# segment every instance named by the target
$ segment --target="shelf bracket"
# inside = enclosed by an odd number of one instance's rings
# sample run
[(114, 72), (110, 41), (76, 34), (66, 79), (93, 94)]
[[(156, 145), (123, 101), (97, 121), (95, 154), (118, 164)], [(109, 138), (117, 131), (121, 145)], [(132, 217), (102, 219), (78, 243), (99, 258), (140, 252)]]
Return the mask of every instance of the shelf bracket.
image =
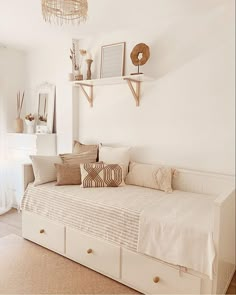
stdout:
[[(140, 95), (141, 81), (130, 78), (124, 78), (125, 81), (127, 81), (129, 87), (132, 93), (136, 103), (136, 106), (139, 106), (140, 104)], [(135, 83), (136, 85), (136, 89), (134, 89), (134, 87), (132, 83)]]
[[(91, 107), (93, 107), (93, 85), (85, 84), (79, 84), (81, 89), (83, 93), (87, 99)], [(84, 87), (88, 87), (90, 88), (90, 92), (88, 95), (88, 93), (85, 89)]]

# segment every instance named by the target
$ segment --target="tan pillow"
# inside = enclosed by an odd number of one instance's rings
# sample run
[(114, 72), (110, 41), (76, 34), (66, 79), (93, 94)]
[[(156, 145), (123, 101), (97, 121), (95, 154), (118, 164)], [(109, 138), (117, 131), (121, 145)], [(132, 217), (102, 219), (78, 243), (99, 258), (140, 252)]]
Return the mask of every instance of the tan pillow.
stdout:
[(57, 178), (56, 173), (56, 169), (54, 165), (55, 163), (59, 164), (62, 163), (62, 159), (58, 156), (44, 156), (32, 155), (30, 157), (32, 161), (32, 165), (35, 178), (34, 185), (36, 186), (45, 183), (55, 181)]
[(113, 164), (107, 165), (103, 163), (90, 163), (88, 164), (84, 164), (80, 165), (81, 169), (82, 187), (86, 188), (89, 187), (113, 187), (124, 186), (125, 184), (123, 180), (123, 168), (122, 166), (117, 164)]
[(55, 164), (56, 169), (57, 173), (57, 181), (56, 185), (80, 185), (81, 183), (81, 177), (80, 166), (78, 165), (59, 164), (58, 164)]
[(155, 165), (143, 164), (139, 163), (131, 162), (129, 166), (129, 172), (125, 180), (125, 183), (130, 185), (134, 185), (151, 188), (164, 191), (167, 192), (172, 192), (172, 183), (173, 169), (168, 167), (161, 166)]
[(97, 153), (96, 154), (97, 156), (98, 149), (98, 145), (88, 145), (82, 144), (78, 141), (75, 140), (74, 142), (73, 151), (74, 154), (78, 154), (90, 151), (91, 152)]
[(60, 154), (60, 156), (64, 164), (77, 165), (79, 165), (83, 163), (89, 163), (96, 162), (97, 156), (97, 151), (88, 151), (86, 152), (82, 152), (79, 154), (67, 153), (69, 154)]

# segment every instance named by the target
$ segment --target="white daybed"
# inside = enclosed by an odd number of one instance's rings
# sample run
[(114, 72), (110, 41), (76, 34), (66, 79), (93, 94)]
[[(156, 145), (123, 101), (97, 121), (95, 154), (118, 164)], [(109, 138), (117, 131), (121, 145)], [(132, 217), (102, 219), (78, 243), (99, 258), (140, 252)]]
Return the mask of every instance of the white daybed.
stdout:
[[(141, 292), (148, 294), (178, 293), (197, 294), (224, 294), (227, 289), (235, 270), (235, 197), (234, 178), (228, 176), (198, 172), (180, 169), (173, 182), (174, 193), (168, 196), (154, 190), (129, 186), (122, 188), (113, 188), (115, 205), (110, 198), (105, 197), (101, 190), (109, 191), (109, 189), (85, 189), (73, 187), (55, 187), (53, 183), (35, 187), (28, 187), (31, 191), (31, 198), (27, 198), (27, 193), (23, 201), (22, 220), (23, 237), (39, 244), (116, 280)], [(145, 207), (145, 200), (147, 200), (147, 215), (143, 217), (145, 226), (151, 217), (155, 218), (155, 198), (162, 198), (164, 202), (158, 216), (163, 215), (163, 208), (167, 208), (174, 198), (179, 202), (187, 195), (191, 195), (191, 203), (195, 208), (199, 197), (200, 210), (207, 211), (203, 215), (209, 223), (208, 230), (212, 231), (213, 249), (208, 257), (202, 256), (200, 244), (201, 236), (195, 236), (199, 244), (199, 248), (186, 247), (186, 257), (193, 255), (200, 257), (192, 257), (196, 267), (186, 267), (188, 259), (183, 263), (173, 263), (169, 260), (155, 258), (155, 241), (151, 242), (152, 235), (148, 235), (149, 228), (144, 226), (141, 238), (137, 236), (140, 225), (140, 208)], [(34, 179), (32, 166), (28, 164), (23, 166), (24, 178), (24, 189)], [(210, 259), (214, 259), (214, 271), (205, 271), (204, 265), (209, 265)], [(195, 215), (196, 230), (204, 225), (204, 218), (198, 219)], [(78, 203), (78, 198), (75, 197), (79, 189), (87, 196)], [(176, 203), (177, 210), (192, 210), (189, 205), (183, 209)], [(73, 211), (77, 205), (81, 208), (81, 212)], [(123, 194), (122, 198), (117, 198), (118, 192)], [(99, 204), (103, 211), (96, 211)], [(197, 261), (203, 260), (198, 269)], [(144, 196), (137, 199), (134, 194)], [(94, 210), (90, 208), (94, 201)], [(67, 195), (67, 201), (62, 198)], [(156, 230), (154, 226), (150, 231)], [(168, 242), (173, 241), (167, 237)], [(206, 213), (209, 209), (209, 217)]]

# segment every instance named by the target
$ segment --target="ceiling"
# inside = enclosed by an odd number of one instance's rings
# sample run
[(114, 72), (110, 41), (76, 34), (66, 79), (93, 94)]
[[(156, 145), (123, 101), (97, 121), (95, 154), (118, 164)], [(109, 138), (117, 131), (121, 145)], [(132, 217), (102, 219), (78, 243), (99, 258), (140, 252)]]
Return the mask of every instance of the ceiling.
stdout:
[(115, 30), (126, 30), (130, 28), (140, 30), (146, 29), (158, 30), (184, 17), (204, 13), (228, 1), (235, 1), (233, 0), (144, 0), (88, 0), (89, 8), (89, 18), (86, 23), (78, 26), (62, 25), (64, 26), (51, 25), (44, 22), (41, 13), (41, 0), (0, 0), (0, 47), (5, 46), (12, 47), (24, 50), (29, 50), (41, 46), (46, 46), (53, 40), (62, 40), (65, 38), (82, 38), (88, 35), (104, 32), (111, 32)]

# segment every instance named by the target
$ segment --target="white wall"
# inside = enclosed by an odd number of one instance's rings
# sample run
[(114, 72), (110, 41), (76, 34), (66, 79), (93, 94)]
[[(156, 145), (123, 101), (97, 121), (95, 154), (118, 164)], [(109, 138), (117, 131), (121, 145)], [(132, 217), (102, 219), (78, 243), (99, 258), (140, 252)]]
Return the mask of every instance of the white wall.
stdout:
[[(6, 114), (7, 122), (7, 128), (8, 132), (14, 132), (14, 121), (16, 117), (16, 96), (18, 91), (21, 91), (21, 95), (25, 89), (27, 77), (26, 76), (26, 54), (23, 52), (15, 49), (5, 48), (0, 48), (0, 93), (4, 99), (7, 106)], [(25, 116), (24, 115), (24, 109), (25, 105), (24, 103), (21, 117)]]
[[(107, 34), (94, 35), (81, 41), (81, 48), (91, 50), (94, 57), (92, 68), (94, 77), (98, 76), (100, 60), (100, 46), (116, 42), (127, 41), (126, 74), (136, 71), (130, 61), (129, 55), (134, 45), (140, 42), (146, 42), (151, 47), (151, 60), (141, 69), (145, 74), (154, 78), (153, 82), (142, 84), (142, 98), (138, 109), (126, 84), (120, 85), (100, 86), (94, 89), (94, 107), (90, 108), (85, 98), (78, 90), (74, 90), (74, 97), (72, 101), (70, 85), (66, 81), (70, 66), (68, 52), (72, 40), (65, 39), (61, 40), (60, 46), (51, 44), (46, 48), (31, 52), (29, 59), (29, 74), (31, 91), (36, 85), (46, 80), (55, 83), (57, 88), (57, 125), (59, 144), (59, 152), (70, 151), (72, 137), (78, 138), (83, 142), (101, 142), (108, 144), (133, 145), (133, 159), (145, 162), (161, 162), (167, 164), (200, 170), (231, 174), (235, 173), (234, 165), (235, 161), (234, 150), (235, 145), (234, 124), (235, 115), (234, 88), (234, 48), (234, 24), (235, 20), (234, 9), (234, 1), (215, 1), (216, 5), (205, 10), (199, 8), (204, 6), (205, 1), (196, 1), (199, 9), (191, 15), (187, 14), (174, 20), (171, 24), (158, 26), (158, 21), (153, 19), (152, 27), (145, 27), (145, 19), (149, 19), (147, 14), (142, 19), (134, 30), (128, 29)], [(161, 11), (161, 1), (156, 1), (156, 7), (149, 7)], [(127, 1), (127, 9), (131, 9)]]
[(69, 57), (69, 51), (72, 42), (70, 38), (65, 40), (64, 38), (62, 42), (55, 42), (46, 47), (31, 51), (28, 55), (27, 63), (28, 71), (28, 90), (30, 94), (30, 98), (27, 102), (27, 112), (37, 113), (37, 109), (38, 99), (36, 93), (39, 85), (45, 82), (48, 82), (56, 85), (56, 124), (58, 144), (58, 153), (62, 153), (71, 151), (72, 145), (73, 130), (72, 121), (73, 121), (72, 114), (72, 88), (68, 80), (68, 73), (71, 72), (71, 67)]
[[(235, 111), (234, 92), (234, 43), (234, 25), (235, 15), (230, 2), (225, 1), (225, 5), (216, 8), (204, 14), (184, 18), (174, 23), (161, 32), (154, 26), (152, 31), (123, 31), (108, 35), (97, 36), (96, 40), (85, 40), (81, 45), (85, 48), (93, 48), (94, 52), (103, 44), (108, 44), (126, 40), (127, 44), (126, 75), (134, 71), (129, 58), (129, 54), (135, 43), (146, 42), (151, 48), (151, 59), (141, 70), (155, 79), (152, 83), (143, 83), (141, 105), (137, 109), (127, 86), (123, 85), (104, 86), (95, 88), (95, 96), (94, 107), (90, 108), (85, 98), (81, 96), (79, 100), (78, 124), (79, 128), (78, 135), (81, 141), (87, 141), (122, 144), (134, 146), (133, 153), (133, 159), (145, 162), (161, 162), (167, 164), (190, 168), (229, 174), (235, 174), (234, 127)], [(93, 70), (98, 71), (99, 66)]]

